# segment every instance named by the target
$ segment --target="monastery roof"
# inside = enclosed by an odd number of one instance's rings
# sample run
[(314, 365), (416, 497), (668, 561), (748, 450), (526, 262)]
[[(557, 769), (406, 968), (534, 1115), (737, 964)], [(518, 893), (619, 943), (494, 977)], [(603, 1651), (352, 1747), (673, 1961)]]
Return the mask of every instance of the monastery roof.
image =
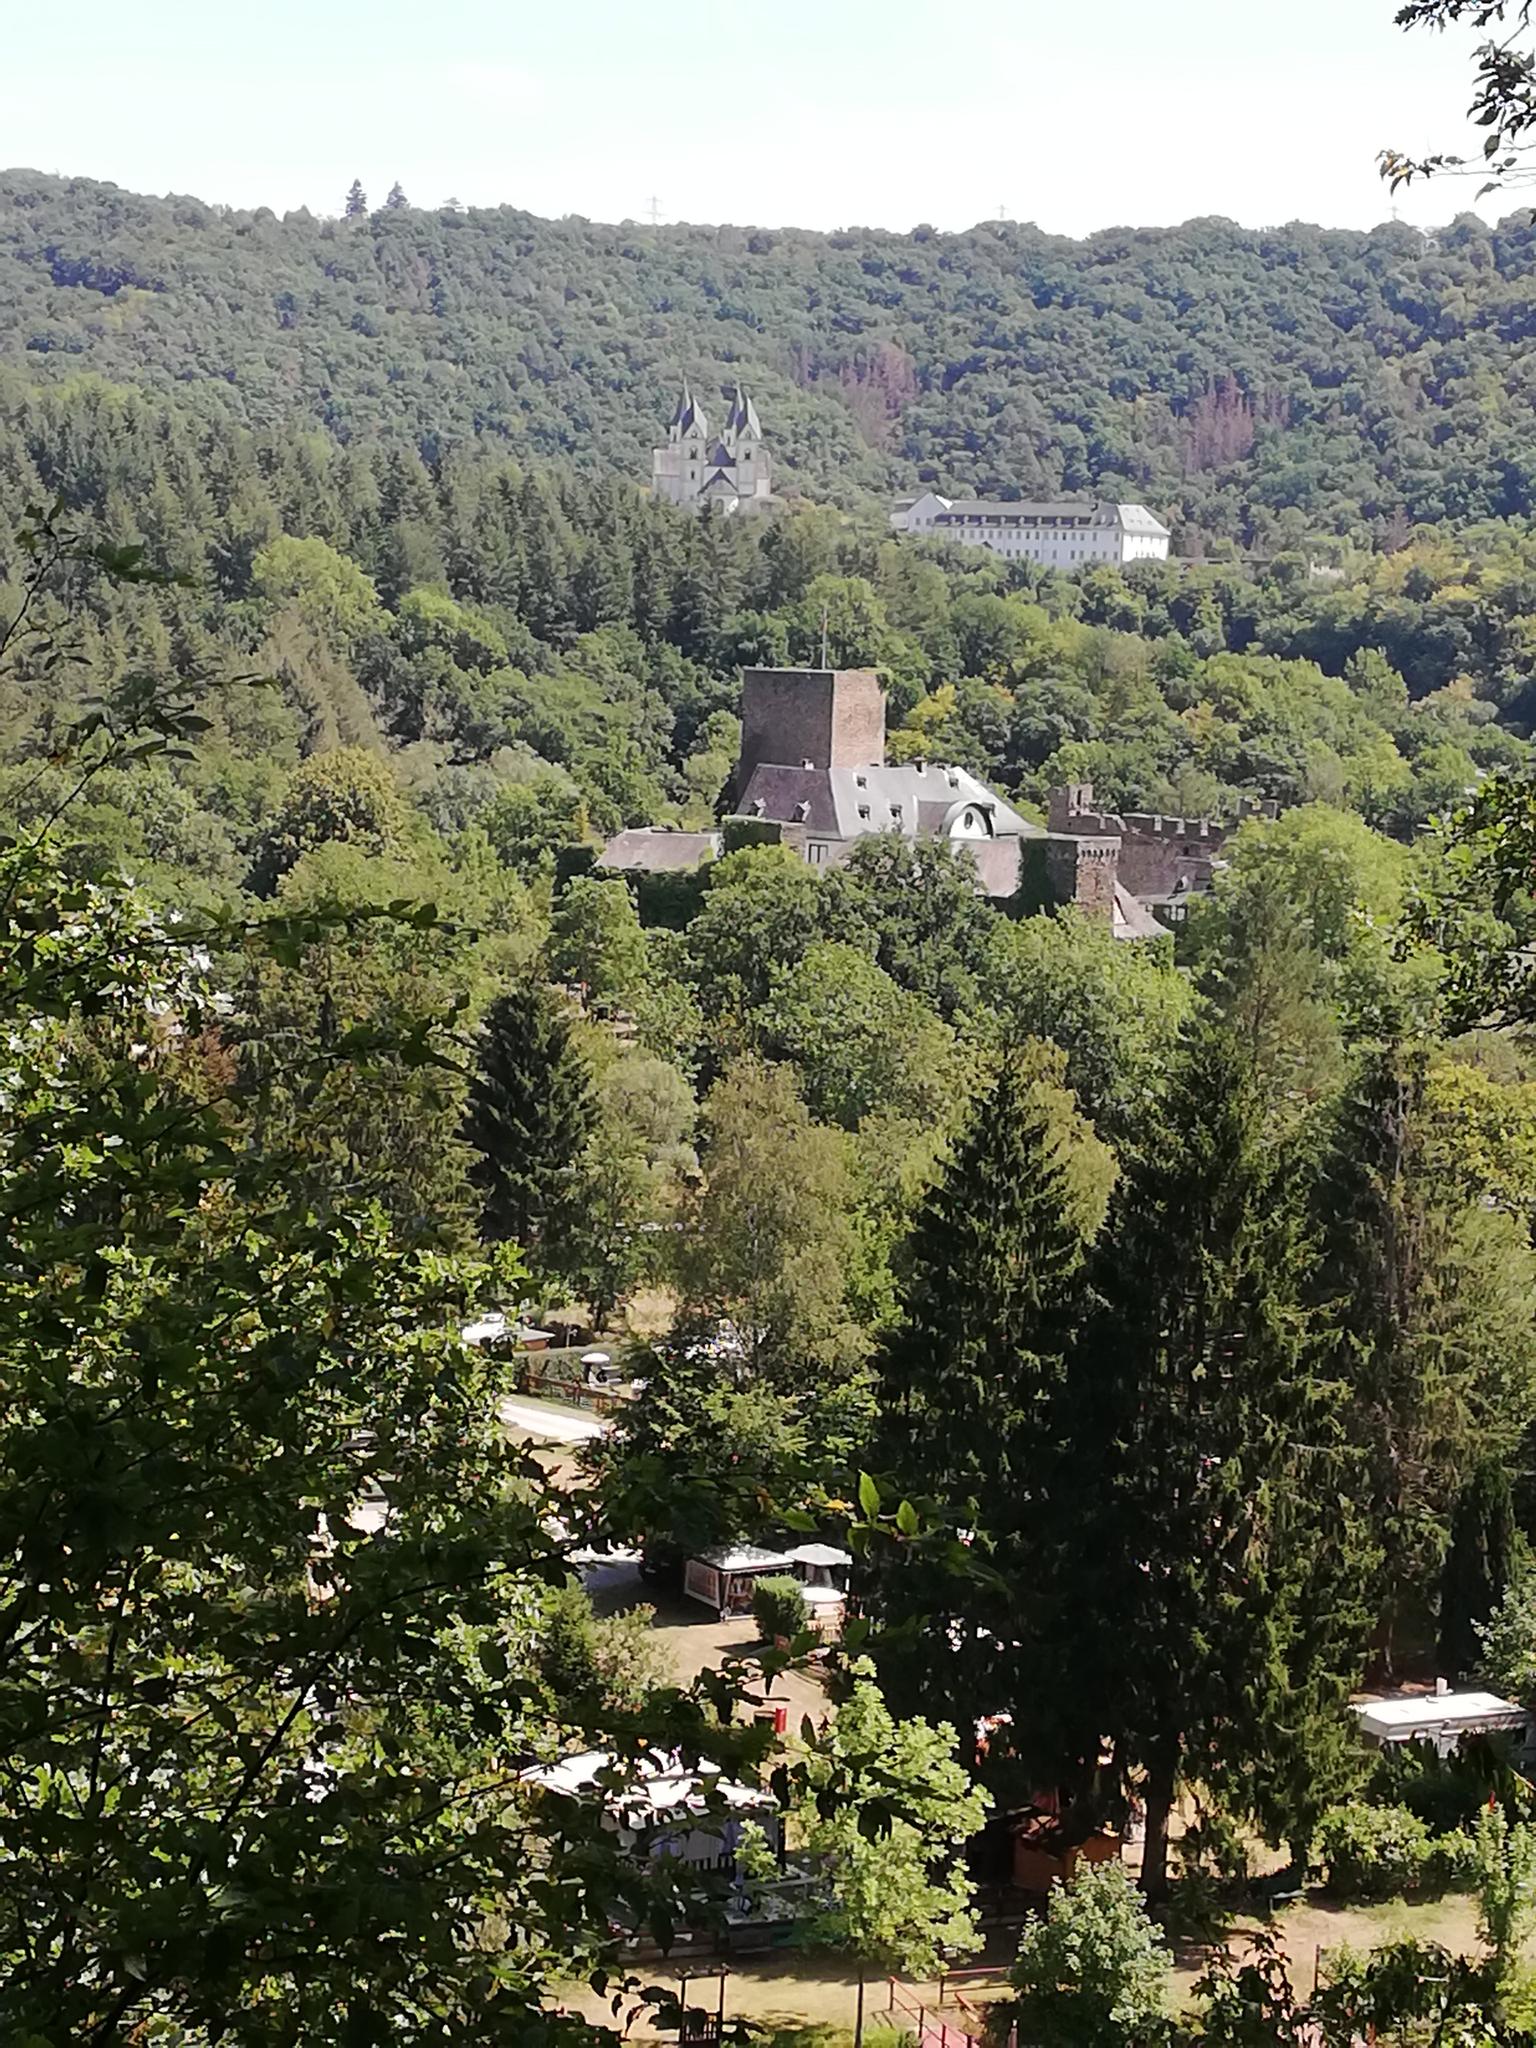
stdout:
[(973, 517), (1003, 517), (1022, 520), (1087, 521), (1097, 527), (1116, 527), (1127, 533), (1170, 537), (1170, 530), (1143, 505), (1078, 499), (1045, 501), (997, 499), (949, 499), (932, 494), (945, 509), (935, 517), (953, 522)]
[(1444, 1730), (1470, 1729), (1489, 1724), (1512, 1726), (1526, 1720), (1525, 1710), (1514, 1702), (1484, 1691), (1462, 1691), (1433, 1694), (1402, 1695), (1356, 1702), (1353, 1707), (1366, 1731), (1382, 1739), (1421, 1734), (1428, 1735)]

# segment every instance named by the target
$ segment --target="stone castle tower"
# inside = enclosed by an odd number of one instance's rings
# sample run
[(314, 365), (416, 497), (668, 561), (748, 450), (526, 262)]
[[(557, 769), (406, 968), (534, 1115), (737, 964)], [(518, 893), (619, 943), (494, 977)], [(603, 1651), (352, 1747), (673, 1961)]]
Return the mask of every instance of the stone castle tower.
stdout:
[(764, 506), (771, 498), (771, 460), (765, 446), (755, 404), (738, 383), (720, 433), (713, 432), (707, 415), (686, 381), (667, 431), (667, 441), (652, 450), (652, 491), (655, 496), (684, 507), (727, 513)]

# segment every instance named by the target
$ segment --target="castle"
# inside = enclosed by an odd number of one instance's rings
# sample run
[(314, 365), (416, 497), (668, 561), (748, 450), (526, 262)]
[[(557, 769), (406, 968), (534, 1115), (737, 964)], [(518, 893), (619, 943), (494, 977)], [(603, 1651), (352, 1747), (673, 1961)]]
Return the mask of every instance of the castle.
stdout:
[(921, 760), (893, 766), (885, 760), (885, 696), (874, 670), (748, 669), (743, 673), (741, 750), (730, 793), (732, 813), (710, 832), (638, 827), (620, 832), (604, 847), (599, 864), (612, 873), (655, 874), (689, 871), (734, 845), (774, 840), (816, 868), (836, 866), (867, 835), (884, 831), (912, 841), (943, 840), (975, 865), (977, 892), (1026, 907), (1075, 906), (1125, 939), (1145, 938), (1182, 921), (1190, 900), (1209, 886), (1229, 827), (1209, 820), (1101, 810), (1086, 782), (1051, 792), (1048, 826), (1038, 826), (962, 767)]
[(771, 464), (754, 403), (738, 383), (720, 434), (714, 435), (707, 415), (685, 380), (664, 444), (652, 449), (652, 493), (672, 504), (708, 512), (733, 513), (741, 509), (760, 509), (772, 501)]

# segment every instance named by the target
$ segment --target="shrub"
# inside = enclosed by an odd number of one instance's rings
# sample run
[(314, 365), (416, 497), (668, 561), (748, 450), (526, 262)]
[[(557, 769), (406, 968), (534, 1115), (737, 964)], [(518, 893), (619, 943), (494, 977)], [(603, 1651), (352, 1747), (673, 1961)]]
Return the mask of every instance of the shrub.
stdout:
[(1054, 1884), (1043, 1917), (1025, 1924), (1012, 1977), (1018, 2040), (1032, 2048), (1129, 2048), (1157, 2030), (1163, 2013), (1169, 1978), (1168, 1948), (1133, 1884), (1119, 1865), (1081, 1865), (1070, 1885)]
[(1437, 1890), (1468, 1890), (1478, 1881), (1479, 1869), (1476, 1846), (1473, 1835), (1466, 1828), (1456, 1827), (1436, 1836), (1432, 1840), (1426, 1866), (1426, 1881)]
[(792, 1576), (782, 1575), (759, 1580), (753, 1590), (752, 1613), (765, 1639), (792, 1638), (807, 1626), (808, 1612), (800, 1582)]
[(1387, 1897), (1417, 1886), (1427, 1875), (1433, 1846), (1426, 1823), (1402, 1806), (1372, 1806), (1356, 1801), (1330, 1808), (1323, 1816), (1316, 1835), (1316, 1853), (1327, 1869), (1329, 1888), (1339, 1894), (1366, 1899)]
[(1491, 1798), (1497, 1799), (1513, 1821), (1532, 1818), (1533, 1804), (1530, 1786), (1513, 1765), (1511, 1739), (1505, 1734), (1465, 1737), (1450, 1755), (1443, 1757), (1426, 1741), (1391, 1745), (1380, 1752), (1370, 1780), (1369, 1799), (1376, 1804), (1405, 1806), (1422, 1818), (1434, 1834), (1461, 1829), (1470, 1831)]

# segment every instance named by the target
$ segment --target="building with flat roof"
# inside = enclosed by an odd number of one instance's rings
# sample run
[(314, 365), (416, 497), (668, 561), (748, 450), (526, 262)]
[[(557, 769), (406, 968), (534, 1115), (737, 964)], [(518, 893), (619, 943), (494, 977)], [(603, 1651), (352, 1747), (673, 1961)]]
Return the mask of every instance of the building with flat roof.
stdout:
[(1383, 1748), (1411, 1742), (1427, 1742), (1442, 1756), (1448, 1755), (1467, 1737), (1508, 1733), (1520, 1749), (1529, 1740), (1529, 1715), (1519, 1704), (1484, 1691), (1442, 1691), (1430, 1693), (1409, 1693), (1357, 1702), (1354, 1707), (1364, 1737)]
[(946, 540), (960, 545), (983, 546), (1007, 558), (1025, 559), (1066, 571), (1101, 563), (1124, 565), (1141, 560), (1166, 560), (1171, 538), (1170, 530), (1142, 505), (1099, 500), (953, 500), (929, 490), (912, 501), (898, 504), (890, 513), (890, 525), (897, 532)]

